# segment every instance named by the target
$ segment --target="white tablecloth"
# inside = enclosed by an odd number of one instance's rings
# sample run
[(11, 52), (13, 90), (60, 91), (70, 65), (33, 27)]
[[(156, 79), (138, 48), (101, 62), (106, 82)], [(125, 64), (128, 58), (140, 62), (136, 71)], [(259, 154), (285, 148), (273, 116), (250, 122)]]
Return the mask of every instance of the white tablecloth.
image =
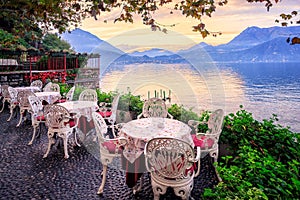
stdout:
[(54, 103), (61, 98), (61, 96), (59, 92), (36, 92), (35, 95), (42, 101), (44, 100), (45, 101), (49, 103), (49, 104), (53, 104)]
[(35, 86), (28, 86), (26, 87), (14, 87), (14, 88), (17, 92), (22, 91), (29, 90), (33, 92), (37, 92), (40, 91), (40, 88)]
[(128, 143), (125, 147), (123, 153), (125, 158), (132, 163), (142, 154), (146, 143), (151, 139), (157, 137), (161, 137), (165, 136), (168, 137), (172, 137), (183, 140), (194, 146), (194, 144), (191, 135), (191, 128), (186, 124), (177, 120), (166, 118), (144, 118), (142, 119), (133, 120), (125, 124), (121, 130), (120, 135), (128, 139)]
[(80, 115), (81, 116), (85, 116), (87, 119), (87, 121), (91, 121), (92, 117), (92, 113), (98, 110), (99, 108), (97, 104), (97, 102), (91, 101), (65, 101), (67, 102), (59, 103), (57, 104), (60, 105), (66, 108), (69, 112), (74, 113), (76, 113)]

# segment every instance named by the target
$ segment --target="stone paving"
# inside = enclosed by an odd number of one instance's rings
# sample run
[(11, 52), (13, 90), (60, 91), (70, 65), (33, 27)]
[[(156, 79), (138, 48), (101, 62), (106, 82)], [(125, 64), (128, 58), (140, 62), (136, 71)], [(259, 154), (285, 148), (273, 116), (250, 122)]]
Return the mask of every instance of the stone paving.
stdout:
[[(101, 175), (102, 165), (93, 152), (97, 150), (97, 148), (93, 150), (89, 145), (82, 145), (79, 147), (71, 140), (69, 144), (69, 159), (64, 159), (63, 147), (58, 143), (52, 148), (47, 158), (43, 158), (47, 145), (46, 129), (42, 127), (41, 133), (31, 146), (26, 145), (31, 140), (32, 130), (31, 123), (26, 121), (19, 127), (15, 127), (19, 118), (15, 117), (9, 122), (5, 121), (9, 118), (9, 112), (6, 108), (0, 115), (0, 199), (18, 200), (23, 199), (30, 200), (43, 199), (55, 199), (74, 200), (78, 199), (101, 200), (123, 200), (140, 199), (147, 200), (153, 199), (153, 194), (148, 174), (144, 175), (144, 187), (138, 194), (133, 195), (132, 190), (124, 182), (125, 172), (114, 167), (109, 167), (108, 171), (108, 175), (103, 195), (100, 196), (96, 194), (101, 181)], [(206, 156), (201, 161), (201, 171), (199, 176), (195, 179), (194, 188), (191, 196), (195, 199), (200, 199), (200, 195), (206, 187), (211, 187), (217, 183), (217, 179), (214, 170), (210, 157)], [(174, 195), (171, 189), (159, 199), (170, 200), (180, 199)]]

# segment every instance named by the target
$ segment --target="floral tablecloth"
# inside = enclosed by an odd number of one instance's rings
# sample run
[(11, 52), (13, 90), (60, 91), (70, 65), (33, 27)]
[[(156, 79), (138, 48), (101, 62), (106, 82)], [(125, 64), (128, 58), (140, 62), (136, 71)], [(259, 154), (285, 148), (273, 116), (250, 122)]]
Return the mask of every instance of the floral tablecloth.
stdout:
[(123, 152), (125, 158), (132, 163), (142, 154), (146, 143), (151, 139), (155, 137), (160, 137), (164, 136), (177, 138), (185, 141), (194, 146), (193, 140), (191, 136), (191, 128), (186, 124), (180, 121), (172, 119), (166, 118), (145, 118), (141, 119), (133, 120), (125, 124), (121, 130), (120, 135), (128, 139), (128, 142)]

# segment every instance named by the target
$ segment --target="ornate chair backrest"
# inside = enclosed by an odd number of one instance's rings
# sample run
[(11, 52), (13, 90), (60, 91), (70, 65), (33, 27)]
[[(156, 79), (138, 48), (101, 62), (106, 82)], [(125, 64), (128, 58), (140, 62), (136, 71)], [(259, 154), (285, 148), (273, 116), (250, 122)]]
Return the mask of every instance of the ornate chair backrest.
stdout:
[(71, 118), (70, 114), (66, 108), (62, 106), (55, 104), (49, 104), (44, 106), (44, 114), (46, 122), (46, 125), (49, 127), (47, 128), (58, 129), (68, 128), (69, 123), (68, 123)]
[(20, 107), (26, 107), (31, 108), (30, 103), (28, 99), (29, 96), (35, 96), (35, 95), (32, 91), (28, 90), (22, 90), (24, 91), (19, 91), (17, 95), (17, 100), (19, 103)]
[(36, 96), (29, 96), (28, 98), (29, 104), (30, 102), (31, 109), (34, 115), (39, 116), (41, 116), (43, 112), (43, 105), (41, 100)]
[(11, 103), (12, 102), (17, 102), (17, 97), (18, 93), (17, 90), (10, 86), (9, 85), (8, 90)]
[(60, 92), (60, 86), (56, 83), (52, 83), (50, 87), (50, 90), (54, 92)]
[(118, 105), (120, 97), (120, 94), (117, 94), (114, 98), (111, 105), (111, 109), (112, 115), (111, 113), (110, 119), (111, 123), (114, 123), (116, 121), (117, 113)]
[(223, 126), (224, 118), (224, 111), (221, 109), (217, 109), (209, 116), (208, 125), (208, 129), (207, 133), (214, 134), (221, 134)]
[(97, 136), (100, 143), (104, 141), (105, 139), (105, 134), (107, 133), (108, 127), (104, 119), (99, 113), (95, 112), (94, 113), (93, 111), (92, 116), (94, 123), (96, 131)]
[(195, 161), (195, 152), (192, 146), (184, 141), (174, 138), (160, 137), (150, 139), (147, 143), (144, 151), (146, 159), (146, 164), (147, 170), (154, 174), (162, 179), (164, 179), (169, 182), (171, 179), (175, 182), (179, 180), (193, 178), (194, 173), (193, 170), (189, 170), (192, 166)]
[(68, 101), (72, 101), (73, 99), (74, 92), (75, 90), (75, 86), (74, 86), (71, 88), (70, 89), (66, 95), (66, 100)]
[(34, 87), (38, 87), (38, 88), (42, 89), (43, 85), (42, 81), (40, 80), (33, 80), (35, 81), (31, 82), (30, 86)]
[(51, 90), (51, 88), (52, 82), (50, 82), (46, 84), (43, 89), (44, 92), (50, 92)]
[(8, 88), (11, 86), (7, 85), (3, 85), (2, 88), (2, 97), (6, 98), (10, 98), (10, 94), (8, 90)]
[(164, 118), (168, 116), (168, 113), (165, 102), (161, 99), (157, 98), (150, 98), (144, 102), (143, 109), (142, 113), (143, 117), (147, 118), (150, 117), (162, 117)]
[(97, 93), (96, 90), (90, 89), (86, 89), (82, 91), (79, 96), (79, 100), (82, 101), (98, 101)]

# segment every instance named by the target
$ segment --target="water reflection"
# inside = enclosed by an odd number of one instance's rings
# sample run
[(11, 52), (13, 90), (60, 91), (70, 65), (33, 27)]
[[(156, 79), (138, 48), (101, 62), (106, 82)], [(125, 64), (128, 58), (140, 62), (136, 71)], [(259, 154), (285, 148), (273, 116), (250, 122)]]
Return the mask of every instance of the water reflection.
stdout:
[(154, 97), (154, 91), (167, 91), (167, 97), (168, 95), (168, 91), (171, 90), (171, 103), (176, 103), (187, 108), (192, 108), (195, 112), (199, 112), (201, 110), (211, 110), (219, 108), (223, 108), (227, 113), (237, 111), (239, 107), (245, 100), (243, 81), (239, 78), (238, 74), (230, 70), (211, 70), (204, 73), (194, 69), (187, 64), (151, 64), (128, 65), (121, 67), (110, 67), (108, 71), (104, 72), (101, 82), (101, 87), (103, 91), (117, 91), (126, 93), (128, 89), (135, 95), (141, 95), (142, 99), (147, 99), (150, 91), (151, 97)]
[(300, 71), (297, 64), (223, 64), (218, 66), (218, 70), (213, 69), (202, 72), (186, 64), (158, 64), (149, 63), (145, 64), (141, 64), (110, 67), (107, 71), (103, 72), (103, 76), (101, 82), (101, 86), (104, 91), (117, 91), (126, 93), (129, 89), (133, 94), (140, 95), (144, 99), (148, 98), (150, 91), (150, 96), (154, 98), (154, 91), (166, 91), (168, 97), (168, 91), (171, 90), (172, 99), (171, 103), (176, 103), (192, 109), (197, 112), (203, 109), (212, 110), (219, 108), (223, 108), (227, 114), (239, 110), (239, 105), (243, 105), (246, 110), (252, 113), (255, 118), (260, 120), (265, 119), (269, 119), (273, 114), (277, 114), (279, 119), (279, 123), (284, 126), (290, 126), (293, 131), (300, 132), (300, 112), (298, 108), (300, 108)]

